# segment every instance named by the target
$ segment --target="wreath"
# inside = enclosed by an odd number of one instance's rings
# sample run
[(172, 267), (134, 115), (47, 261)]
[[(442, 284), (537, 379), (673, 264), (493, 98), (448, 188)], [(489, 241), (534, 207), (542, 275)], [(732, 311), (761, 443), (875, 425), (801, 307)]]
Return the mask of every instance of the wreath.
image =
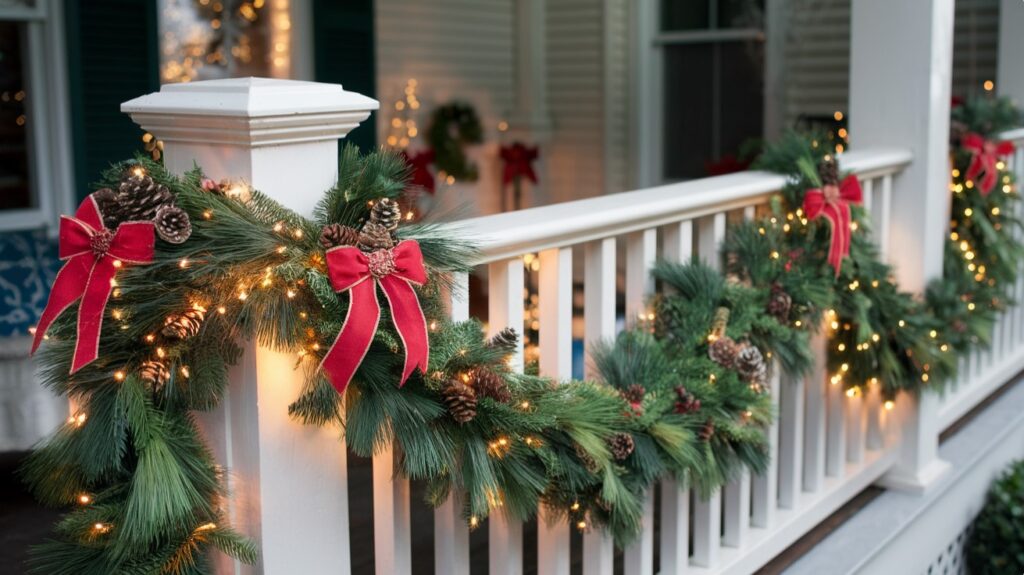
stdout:
[(483, 139), (483, 129), (476, 111), (470, 104), (462, 102), (453, 102), (436, 108), (431, 117), (427, 137), (434, 155), (434, 162), (438, 169), (458, 180), (475, 181), (478, 177), (477, 167), (466, 156), (464, 146), (481, 143)]

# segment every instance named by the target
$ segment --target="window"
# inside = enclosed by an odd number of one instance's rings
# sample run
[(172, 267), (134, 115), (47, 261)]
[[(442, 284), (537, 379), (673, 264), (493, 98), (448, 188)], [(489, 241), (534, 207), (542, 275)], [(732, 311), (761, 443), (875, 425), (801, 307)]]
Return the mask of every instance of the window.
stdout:
[(62, 4), (55, 0), (0, 0), (0, 231), (43, 227), (56, 221), (58, 212), (69, 210), (72, 200), (72, 170), (70, 158), (66, 85), (60, 8)]
[(167, 83), (254, 76), (288, 78), (291, 74), (291, 21), (289, 0), (159, 0), (160, 59), (161, 65), (160, 75), (161, 83)]
[(656, 50), (660, 51), (662, 124), (660, 181), (671, 181), (712, 175), (740, 167), (745, 144), (762, 137), (764, 106), (764, 0), (661, 0), (658, 26), (653, 39)]

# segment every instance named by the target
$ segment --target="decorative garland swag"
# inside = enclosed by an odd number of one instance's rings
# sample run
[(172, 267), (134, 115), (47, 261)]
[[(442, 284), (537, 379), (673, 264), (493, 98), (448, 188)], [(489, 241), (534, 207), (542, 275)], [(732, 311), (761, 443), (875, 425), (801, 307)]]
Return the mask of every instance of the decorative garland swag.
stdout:
[[(793, 176), (766, 216), (731, 231), (723, 250), (728, 277), (702, 264), (658, 264), (654, 275), (675, 290), (652, 300), (655, 320), (594, 350), (601, 382), (555, 382), (509, 371), (505, 360), (515, 347), (517, 334), (509, 330), (486, 339), (478, 322), (448, 322), (442, 300), (452, 272), (468, 271), (475, 255), (471, 246), (433, 223), (402, 226), (395, 204), (408, 172), (402, 160), (383, 151), (362, 157), (351, 147), (342, 153), (339, 184), (328, 192), (309, 221), (257, 192), (235, 195), (233, 186), (205, 181), (198, 169), (178, 179), (143, 157), (107, 172), (108, 189), (90, 195), (74, 219), (62, 221), (61, 256), (68, 259), (35, 340), (50, 337), (41, 361), (44, 384), (75, 399), (81, 411), (31, 455), (22, 473), (42, 503), (73, 507), (57, 526), (54, 538), (33, 552), (32, 567), (38, 573), (206, 573), (207, 550), (213, 546), (251, 563), (259, 552), (251, 542), (231, 530), (221, 510), (222, 474), (200, 439), (190, 412), (216, 407), (244, 337), (297, 353), (307, 378), (305, 390), (288, 409), (293, 416), (315, 426), (345, 418), (347, 446), (366, 457), (390, 440), (401, 448), (400, 473), (426, 482), (428, 503), (438, 505), (454, 492), (463, 493), (463, 514), (473, 527), (497, 506), (516, 518), (530, 518), (540, 504), (580, 528), (607, 527), (621, 546), (640, 530), (644, 491), (667, 473), (707, 495), (743, 469), (763, 470), (769, 457), (763, 429), (771, 420), (768, 378), (773, 367), (798, 375), (811, 367), (810, 329), (825, 321), (830, 344), (829, 370), (853, 391), (877, 381), (888, 397), (900, 389), (917, 390), (950, 374), (962, 342), (941, 342), (931, 334), (947, 319), (897, 289), (870, 242), (855, 180), (840, 180), (833, 161), (810, 140), (792, 136), (762, 157), (762, 164)], [(128, 233), (139, 247), (137, 254), (124, 252)]]

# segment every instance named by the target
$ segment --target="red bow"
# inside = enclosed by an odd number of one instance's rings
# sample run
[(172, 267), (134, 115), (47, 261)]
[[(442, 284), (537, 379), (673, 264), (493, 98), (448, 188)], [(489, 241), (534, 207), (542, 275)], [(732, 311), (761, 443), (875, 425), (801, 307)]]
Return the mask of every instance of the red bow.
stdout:
[(537, 183), (537, 177), (532, 166), (532, 162), (538, 158), (539, 153), (537, 147), (528, 147), (520, 142), (516, 142), (508, 146), (502, 146), (500, 152), (500, 156), (504, 164), (502, 183), (505, 185), (520, 177), (525, 177), (535, 184)]
[(843, 258), (849, 254), (851, 238), (851, 218), (850, 203), (862, 204), (862, 189), (856, 176), (850, 174), (838, 185), (826, 185), (819, 189), (815, 188), (807, 191), (804, 198), (803, 207), (808, 219), (813, 219), (823, 215), (829, 222), (832, 228), (832, 234), (829, 252), (828, 261), (835, 269), (838, 277)]
[(999, 158), (1014, 153), (1014, 143), (1007, 141), (996, 142), (987, 140), (977, 133), (969, 133), (963, 137), (961, 143), (962, 147), (972, 153), (972, 159), (965, 176), (967, 180), (976, 180), (978, 175), (984, 172), (984, 177), (979, 183), (979, 190), (983, 196), (987, 196), (997, 183), (998, 171), (996, 164)]
[(335, 341), (323, 360), (321, 366), (339, 393), (343, 393), (366, 354), (376, 332), (380, 317), (376, 286), (380, 286), (385, 294), (394, 324), (406, 350), (403, 371), (399, 386), (403, 385), (417, 366), (424, 374), (428, 367), (429, 345), (425, 318), (412, 285), (425, 285), (427, 278), (419, 245), (415, 240), (404, 240), (392, 249), (365, 253), (354, 247), (342, 246), (331, 248), (326, 254), (328, 273), (332, 286), (336, 292), (350, 291), (351, 296), (349, 308), (343, 325)]
[(77, 327), (77, 339), (71, 367), (72, 374), (97, 358), (100, 335), (106, 305), (113, 287), (112, 282), (118, 269), (125, 264), (147, 264), (153, 261), (155, 240), (153, 223), (148, 221), (124, 222), (113, 233), (104, 226), (95, 200), (91, 194), (81, 203), (74, 217), (61, 216), (59, 236), (59, 258), (67, 261), (57, 275), (46, 306), (37, 325), (31, 352), (35, 352), (50, 324), (67, 308), (80, 299)]
[(411, 155), (404, 150), (401, 153), (407, 164), (412, 167), (412, 171), (410, 185), (420, 187), (426, 190), (432, 195), (435, 191), (435, 175), (429, 170), (429, 165), (434, 162), (435, 154), (433, 150), (424, 150)]

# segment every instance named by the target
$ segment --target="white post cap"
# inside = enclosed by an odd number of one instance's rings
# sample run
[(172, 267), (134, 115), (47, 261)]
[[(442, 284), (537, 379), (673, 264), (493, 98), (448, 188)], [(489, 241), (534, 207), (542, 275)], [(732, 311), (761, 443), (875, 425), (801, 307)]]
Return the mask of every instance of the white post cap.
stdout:
[(248, 145), (252, 147), (341, 139), (380, 106), (377, 101), (357, 93), (345, 91), (341, 85), (301, 81), (259, 78), (237, 78), (163, 85), (159, 91), (121, 103), (121, 111), (128, 114), (138, 124), (165, 142), (188, 142)]

